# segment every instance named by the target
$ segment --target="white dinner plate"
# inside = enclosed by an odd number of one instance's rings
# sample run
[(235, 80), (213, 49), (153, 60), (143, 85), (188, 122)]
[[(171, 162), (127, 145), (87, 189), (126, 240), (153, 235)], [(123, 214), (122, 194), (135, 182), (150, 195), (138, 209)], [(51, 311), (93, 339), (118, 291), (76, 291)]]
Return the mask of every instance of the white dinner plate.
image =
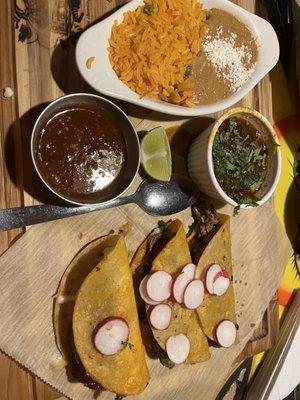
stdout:
[[(188, 116), (207, 115), (228, 108), (243, 98), (275, 65), (279, 58), (279, 43), (275, 32), (271, 25), (265, 20), (232, 3), (228, 0), (202, 0), (200, 1), (206, 9), (217, 8), (227, 11), (234, 15), (249, 28), (257, 42), (259, 52), (258, 56), (258, 60), (253, 73), (249, 80), (236, 92), (226, 99), (218, 102), (206, 105), (199, 105), (192, 108), (185, 107), (157, 100), (142, 98), (123, 83), (118, 77), (111, 66), (108, 55), (109, 40), (112, 26), (115, 20), (122, 22), (124, 11), (133, 10), (143, 4), (143, 0), (132, 0), (107, 18), (84, 31), (81, 35), (77, 44), (76, 51), (76, 59), (77, 65), (81, 74), (88, 84), (100, 93), (154, 110), (174, 115)], [(87, 68), (86, 61), (91, 57), (95, 57), (94, 61), (90, 69)]]

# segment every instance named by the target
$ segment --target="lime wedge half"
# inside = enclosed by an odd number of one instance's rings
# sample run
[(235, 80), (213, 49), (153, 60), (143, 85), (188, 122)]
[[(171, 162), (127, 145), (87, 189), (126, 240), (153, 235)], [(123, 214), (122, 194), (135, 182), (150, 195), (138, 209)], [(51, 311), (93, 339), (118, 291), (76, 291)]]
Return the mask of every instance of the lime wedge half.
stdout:
[(158, 127), (149, 131), (144, 137), (141, 142), (141, 158), (142, 164), (146, 173), (153, 178), (158, 180), (165, 181), (169, 181), (171, 177), (172, 169), (172, 165), (171, 152), (169, 142), (166, 133), (165, 129), (162, 127)]

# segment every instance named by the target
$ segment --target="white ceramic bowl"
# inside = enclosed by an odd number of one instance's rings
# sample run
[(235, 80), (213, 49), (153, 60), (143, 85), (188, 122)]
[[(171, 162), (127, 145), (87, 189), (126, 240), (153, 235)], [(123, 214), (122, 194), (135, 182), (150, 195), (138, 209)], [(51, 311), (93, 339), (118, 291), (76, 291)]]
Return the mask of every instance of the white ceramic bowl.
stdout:
[[(271, 25), (265, 20), (251, 13), (227, 0), (199, 0), (204, 6), (204, 8), (209, 9), (214, 7), (226, 10), (234, 15), (246, 25), (247, 25), (257, 42), (259, 50), (258, 61), (251, 77), (238, 91), (228, 98), (222, 101), (213, 104), (197, 106), (193, 108), (189, 108), (168, 103), (161, 101), (156, 101), (145, 98), (141, 98), (121, 81), (113, 70), (108, 57), (109, 38), (111, 34), (111, 29), (115, 20), (121, 22), (125, 11), (136, 9), (139, 5), (143, 4), (143, 0), (132, 0), (109, 17), (89, 28), (80, 36), (76, 49), (76, 59), (77, 65), (82, 76), (94, 89), (106, 95), (148, 108), (154, 110), (174, 115), (191, 116), (204, 115), (212, 113), (228, 108), (240, 100), (274, 67), (278, 60), (279, 56), (279, 46), (277, 36)], [(86, 61), (91, 57), (96, 57), (90, 69), (87, 68)]]
[[(219, 127), (225, 120), (237, 114), (250, 116), (254, 122), (260, 125), (266, 138), (269, 136), (275, 143), (279, 144), (277, 136), (271, 125), (265, 117), (258, 112), (248, 108), (238, 107), (230, 110), (223, 115), (214, 123), (202, 132), (194, 141), (189, 151), (188, 158), (188, 168), (190, 176), (197, 184), (201, 191), (211, 197), (233, 206), (239, 205), (225, 193), (219, 184), (215, 175), (213, 165), (212, 150), (214, 139)], [(260, 199), (256, 204), (261, 205), (267, 201), (273, 194), (279, 181), (281, 170), (281, 159), (280, 148), (276, 146), (274, 155), (270, 155), (270, 161), (268, 165), (267, 175), (262, 187), (258, 192)], [(253, 207), (241, 204), (241, 208), (253, 208)]]

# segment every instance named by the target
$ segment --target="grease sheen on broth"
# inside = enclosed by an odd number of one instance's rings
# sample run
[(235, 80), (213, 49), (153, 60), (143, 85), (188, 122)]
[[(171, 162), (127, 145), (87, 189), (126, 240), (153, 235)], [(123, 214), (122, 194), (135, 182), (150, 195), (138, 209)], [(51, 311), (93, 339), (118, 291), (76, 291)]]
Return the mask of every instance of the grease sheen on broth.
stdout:
[(70, 108), (65, 108), (52, 117), (42, 128), (37, 138), (37, 161), (41, 174), (50, 187), (62, 195), (80, 202), (89, 202), (98, 201), (102, 196), (108, 197), (119, 186), (123, 176), (127, 157), (126, 145), (122, 133), (112, 120), (108, 112), (101, 108), (82, 105), (74, 106)]

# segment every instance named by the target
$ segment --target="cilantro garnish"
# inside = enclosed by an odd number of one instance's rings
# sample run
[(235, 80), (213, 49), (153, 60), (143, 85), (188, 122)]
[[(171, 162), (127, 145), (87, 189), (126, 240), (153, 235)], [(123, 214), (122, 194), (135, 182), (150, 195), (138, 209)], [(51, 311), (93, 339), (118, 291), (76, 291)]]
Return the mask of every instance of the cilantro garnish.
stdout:
[(143, 10), (145, 14), (146, 13), (148, 15), (150, 15), (154, 13), (155, 12), (155, 8), (153, 4), (148, 4), (146, 5), (145, 5)]
[(241, 207), (241, 205), (238, 205), (234, 207), (233, 216), (234, 216), (238, 215)]
[(206, 20), (208, 20), (210, 18), (211, 14), (211, 10), (206, 9), (202, 10), (205, 12), (206, 16)]
[(159, 346), (157, 342), (153, 340), (153, 342), (151, 346), (151, 349), (155, 357), (159, 358), (161, 364), (166, 367), (170, 369), (172, 369), (175, 365), (169, 358), (166, 352)]
[(161, 233), (163, 233), (166, 229), (167, 225), (165, 221), (161, 220), (159, 220), (158, 223), (158, 228), (159, 228)]
[(187, 66), (185, 70), (185, 74), (184, 72), (185, 77), (187, 77), (191, 75), (192, 73), (192, 67), (191, 66)]
[(166, 354), (159, 354), (159, 359), (161, 364), (166, 367), (170, 369), (172, 369), (175, 365), (168, 357)]
[(246, 206), (247, 207), (256, 207), (260, 205), (254, 200), (252, 199), (244, 199), (243, 202), (234, 207), (233, 216), (234, 216), (238, 215), (242, 204)]
[[(220, 185), (226, 194), (234, 200), (240, 205), (245, 204), (249, 206), (256, 206), (259, 199), (257, 193), (261, 187), (265, 179), (267, 170), (268, 158), (268, 146), (263, 136), (252, 123), (242, 118), (234, 117), (223, 122), (218, 131), (215, 137), (212, 150), (215, 175)], [(238, 212), (240, 207), (236, 207), (235, 214)]]
[(121, 341), (121, 344), (125, 346), (128, 346), (130, 350), (134, 347), (134, 344), (133, 344), (127, 340), (128, 341)]
[(156, 352), (161, 364), (166, 367), (170, 369), (172, 369), (175, 365), (169, 358), (166, 352), (162, 350), (162, 349), (158, 347)]

